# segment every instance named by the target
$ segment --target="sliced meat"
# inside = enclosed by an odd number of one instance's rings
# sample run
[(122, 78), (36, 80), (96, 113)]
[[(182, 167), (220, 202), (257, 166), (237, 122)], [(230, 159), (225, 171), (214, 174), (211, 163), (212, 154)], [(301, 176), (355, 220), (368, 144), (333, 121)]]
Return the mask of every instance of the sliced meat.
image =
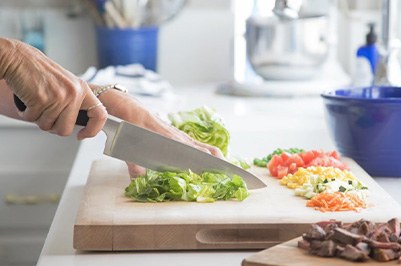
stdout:
[(398, 219), (399, 218), (394, 218), (392, 219), (387, 222), (388, 226), (395, 235), (398, 236), (400, 235), (400, 223)]
[(348, 230), (348, 231), (354, 234), (359, 234), (359, 228), (355, 227), (353, 227)]
[(327, 221), (318, 222), (317, 225), (318, 225), (322, 228), (323, 228), (326, 233), (327, 233), (333, 230), (338, 227), (342, 228), (343, 224), (341, 221), (331, 220)]
[(326, 236), (326, 233), (319, 225), (315, 224), (314, 223), (307, 233), (302, 236), (304, 240), (310, 241), (313, 240), (325, 240)]
[(350, 232), (345, 229), (340, 228), (336, 228), (334, 231), (334, 234), (331, 239), (339, 242), (345, 244), (349, 244), (354, 246), (363, 240), (364, 237), (360, 235), (353, 233)]
[(371, 250), (368, 244), (363, 242), (359, 242), (361, 243), (358, 243), (355, 247), (361, 251), (367, 256), (369, 256)]
[(315, 255), (322, 257), (334, 257), (336, 254), (336, 244), (331, 240), (319, 241), (315, 240), (311, 242), (310, 245), (309, 253)]
[(373, 240), (377, 240), (378, 236), (383, 233), (390, 234), (391, 234), (392, 231), (387, 224), (382, 224), (378, 226), (376, 226), (376, 228), (372, 231), (368, 233), (367, 237)]
[(336, 248), (336, 254), (338, 255), (342, 252), (344, 251), (345, 247), (346, 246), (337, 245)]
[(359, 229), (359, 232), (358, 233), (362, 235), (366, 235), (369, 231), (369, 228), (367, 223), (365, 222), (366, 223), (362, 223), (358, 229)]
[(299, 240), (298, 243), (298, 247), (305, 250), (309, 250), (310, 246), (310, 243), (307, 241), (303, 239), (301, 240)]
[(395, 251), (401, 251), (401, 246), (399, 243), (393, 242), (381, 242), (374, 240), (368, 239), (364, 239), (364, 243), (365, 241), (369, 246), (369, 247), (373, 248), (384, 249), (391, 249)]
[(397, 242), (399, 238), (396, 234), (392, 233), (391, 235), (390, 233), (389, 240), (391, 242)]
[(378, 249), (373, 249), (372, 255), (373, 259), (374, 259), (381, 262), (385, 262), (393, 260), (398, 258), (400, 254), (399, 253), (398, 251), (395, 251), (391, 249), (382, 249), (376, 248)]
[(368, 256), (363, 252), (355, 247), (349, 244), (347, 244), (342, 252), (340, 253), (339, 254), (340, 257), (351, 261), (364, 261), (369, 259), (369, 256)]
[(397, 259), (401, 265), (401, 235), (400, 222), (397, 218), (393, 218), (386, 223), (378, 224), (362, 219), (350, 224), (346, 224), (333, 220), (322, 222), (312, 225), (308, 232), (303, 235), (303, 239), (298, 242), (298, 247), (309, 251), (311, 254), (323, 257), (332, 257), (337, 256), (352, 261), (364, 261), (372, 258), (378, 261), (383, 262)]
[(389, 233), (385, 232), (383, 232), (379, 234), (376, 239), (378, 240), (376, 241), (383, 242), (390, 242), (389, 235)]
[(369, 232), (373, 231), (375, 227), (374, 223), (373, 223), (369, 221), (364, 220), (360, 223), (359, 228), (359, 234), (363, 235), (367, 235)]

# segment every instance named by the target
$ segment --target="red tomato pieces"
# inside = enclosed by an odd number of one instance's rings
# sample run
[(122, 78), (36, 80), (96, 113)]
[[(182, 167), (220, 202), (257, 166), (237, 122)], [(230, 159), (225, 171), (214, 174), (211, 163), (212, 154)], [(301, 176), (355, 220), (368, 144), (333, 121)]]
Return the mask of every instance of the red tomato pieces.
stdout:
[(297, 171), (300, 166), (306, 168), (312, 166), (334, 167), (343, 170), (349, 168), (346, 164), (340, 160), (339, 154), (335, 151), (327, 152), (315, 150), (311, 150), (302, 153), (294, 154), (285, 153), (285, 152), (280, 155), (274, 155), (270, 161), (267, 166), (272, 176), (280, 179), (289, 174), (293, 174)]

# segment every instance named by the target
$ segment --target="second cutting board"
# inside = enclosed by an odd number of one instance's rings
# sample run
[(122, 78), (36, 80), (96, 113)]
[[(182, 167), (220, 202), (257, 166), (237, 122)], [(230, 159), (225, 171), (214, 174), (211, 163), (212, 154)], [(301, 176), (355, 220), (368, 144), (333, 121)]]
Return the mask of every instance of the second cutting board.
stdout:
[(338, 258), (319, 257), (308, 254), (308, 252), (297, 247), (297, 242), (303, 238), (300, 237), (278, 245), (255, 254), (243, 260), (242, 266), (323, 266), (356, 266), (360, 265), (367, 266), (380, 266), (399, 265), (396, 259), (389, 262), (379, 262), (371, 259), (364, 262), (354, 262)]
[(267, 184), (266, 188), (251, 191), (249, 197), (242, 202), (234, 201), (220, 201), (212, 203), (178, 202), (150, 203), (142, 203), (134, 202), (124, 196), (124, 189), (130, 182), (126, 164), (121, 161), (113, 159), (94, 161), (87, 183), (74, 226), (74, 248), (80, 250), (184, 250), (207, 249), (264, 249), (299, 236), (309, 228), (309, 224), (324, 220), (333, 219), (350, 222), (363, 218), (376, 222), (385, 222), (396, 215), (401, 215), (401, 207), (365, 172), (353, 160), (346, 160), (354, 174), (369, 187), (370, 193), (369, 201), (370, 207), (360, 212), (346, 212), (322, 213), (306, 206), (306, 199), (294, 196), (294, 191), (279, 184), (278, 180), (270, 177), (266, 168), (253, 168), (251, 171)]

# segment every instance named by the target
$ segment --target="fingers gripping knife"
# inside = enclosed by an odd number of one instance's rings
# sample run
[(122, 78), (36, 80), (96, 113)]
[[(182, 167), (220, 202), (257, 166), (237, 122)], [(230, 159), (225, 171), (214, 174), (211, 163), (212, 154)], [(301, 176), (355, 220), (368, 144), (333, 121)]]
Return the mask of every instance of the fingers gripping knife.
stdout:
[[(186, 171), (189, 169), (196, 173), (201, 173), (205, 171), (225, 173), (230, 176), (237, 175), (241, 176), (246, 183), (249, 189), (255, 189), (267, 186), (255, 176), (249, 172), (228, 162), (180, 142), (171, 139), (114, 117), (109, 116), (102, 130), (106, 133), (107, 137), (104, 154), (124, 161), (131, 162), (156, 171)], [(85, 110), (80, 110), (75, 125), (86, 126), (89, 119)], [(14, 95), (14, 100), (17, 107), (20, 111), (24, 111), (27, 107), (19, 98)]]

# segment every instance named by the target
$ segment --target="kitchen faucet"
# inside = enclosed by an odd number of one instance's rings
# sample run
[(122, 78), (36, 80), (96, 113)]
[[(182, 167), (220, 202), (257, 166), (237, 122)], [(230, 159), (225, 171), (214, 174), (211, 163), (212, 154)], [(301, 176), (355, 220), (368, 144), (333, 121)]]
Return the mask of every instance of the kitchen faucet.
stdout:
[(381, 48), (379, 51), (379, 60), (373, 83), (374, 86), (401, 86), (401, 67), (397, 57), (398, 51), (400, 48), (401, 41), (393, 37), (394, 32), (394, 28), (397, 24), (396, 20), (397, 18), (396, 14), (394, 13), (398, 11), (397, 4), (397, 0), (382, 0), (382, 8), (381, 6), (382, 20)]

